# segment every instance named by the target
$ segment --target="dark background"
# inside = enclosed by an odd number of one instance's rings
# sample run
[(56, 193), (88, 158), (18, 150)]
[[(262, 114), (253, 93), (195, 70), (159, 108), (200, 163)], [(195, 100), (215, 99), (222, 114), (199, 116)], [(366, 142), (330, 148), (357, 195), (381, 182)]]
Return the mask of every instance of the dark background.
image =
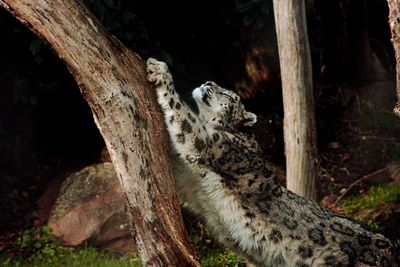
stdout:
[[(88, 6), (102, 22), (108, 30), (144, 59), (151, 56), (165, 61), (170, 65), (179, 93), (190, 103), (191, 89), (207, 80), (212, 80), (239, 93), (248, 109), (257, 113), (259, 117), (256, 133), (264, 149), (266, 159), (279, 169), (284, 169), (282, 126), (283, 117), (278, 57), (271, 1), (264, 0), (180, 1), (85, 0)], [(394, 83), (395, 67), (388, 23), (388, 9), (386, 0), (359, 1), (356, 7), (354, 1), (316, 0), (307, 4), (309, 37), (312, 56), (318, 135), (319, 159), (324, 170), (321, 174), (321, 198), (347, 186), (353, 181), (398, 159), (399, 153), (398, 135), (400, 130), (399, 120), (390, 112), (396, 101)], [(100, 152), (104, 144), (92, 118), (91, 113), (70, 73), (50, 47), (4, 10), (0, 10), (0, 191), (0, 233), (31, 227), (33, 219), (32, 213), (36, 208), (36, 202), (51, 181), (70, 172), (100, 160)], [(247, 65), (256, 66), (257, 74), (268, 73), (267, 77), (250, 76), (246, 71)], [(367, 58), (373, 58), (369, 65), (364, 64)], [(360, 48), (369, 46), (367, 53)]]

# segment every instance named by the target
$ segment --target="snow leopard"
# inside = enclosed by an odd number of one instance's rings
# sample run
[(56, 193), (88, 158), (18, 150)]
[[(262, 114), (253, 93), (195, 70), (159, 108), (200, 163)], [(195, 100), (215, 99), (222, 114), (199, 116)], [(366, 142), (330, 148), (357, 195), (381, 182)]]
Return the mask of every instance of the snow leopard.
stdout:
[(199, 110), (195, 113), (186, 103), (181, 100), (174, 86), (172, 76), (166, 64), (150, 57), (147, 61), (148, 81), (152, 83), (162, 110), (172, 146), (186, 169), (185, 174), (177, 177), (178, 191), (183, 201), (196, 213), (203, 217), (207, 225), (222, 244), (237, 251), (241, 255), (257, 266), (285, 266), (289, 267), (324, 266), (399, 266), (395, 254), (395, 248), (391, 241), (382, 235), (371, 231), (367, 226), (335, 213), (315, 202), (302, 197), (292, 192), (280, 184), (274, 174), (266, 166), (262, 156), (262, 151), (251, 130), (258, 118), (255, 114), (246, 110), (239, 96), (234, 92), (223, 88), (212, 81), (208, 81), (193, 90), (192, 95)]

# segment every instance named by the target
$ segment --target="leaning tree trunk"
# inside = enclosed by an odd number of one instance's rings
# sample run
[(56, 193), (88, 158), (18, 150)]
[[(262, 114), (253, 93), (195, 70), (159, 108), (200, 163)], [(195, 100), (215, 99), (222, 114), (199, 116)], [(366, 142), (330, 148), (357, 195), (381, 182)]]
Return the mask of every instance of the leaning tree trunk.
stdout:
[(282, 84), (284, 113), (284, 132), (287, 178), (287, 187), (294, 192), (301, 195), (315, 200), (317, 196), (317, 168), (316, 145), (316, 136), (314, 106), (312, 83), (312, 73), (310, 51), (308, 42), (305, 12), (305, 5), (304, 1), (292, 0), (274, 0), (273, 2), (279, 54)]
[(391, 40), (394, 48), (396, 60), (396, 87), (397, 97), (398, 101), (394, 109), (395, 114), (400, 117), (400, 19), (399, 21), (400, 15), (400, 4), (398, 0), (388, 0), (389, 10), (389, 24), (390, 26), (392, 39)]
[(199, 266), (196, 253), (189, 243), (183, 226), (171, 170), (167, 158), (167, 141), (162, 118), (155, 100), (155, 95), (147, 83), (144, 65), (140, 58), (107, 33), (97, 20), (86, 8), (80, 0), (0, 0), (0, 5), (10, 12), (23, 23), (49, 43), (67, 66), (78, 84), (84, 97), (90, 106), (96, 123), (104, 139), (127, 200), (141, 259), (144, 266)]

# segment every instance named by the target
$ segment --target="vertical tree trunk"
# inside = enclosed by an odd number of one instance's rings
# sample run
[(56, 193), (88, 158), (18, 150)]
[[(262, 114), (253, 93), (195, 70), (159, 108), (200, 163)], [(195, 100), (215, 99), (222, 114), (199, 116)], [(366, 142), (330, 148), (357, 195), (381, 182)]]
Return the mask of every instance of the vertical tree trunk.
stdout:
[(391, 40), (394, 48), (396, 60), (396, 89), (398, 101), (394, 109), (394, 113), (398, 116), (400, 116), (400, 2), (397, 0), (388, 0), (389, 10), (389, 23), (391, 31), (391, 36), (392, 36)]
[(284, 114), (284, 131), (287, 179), (287, 187), (294, 192), (301, 195), (315, 200), (317, 196), (317, 169), (316, 146), (316, 136), (313, 93), (311, 60), (307, 32), (305, 10), (305, 5), (304, 1), (292, 0), (273, 0), (279, 54), (282, 83)]
[(167, 158), (167, 141), (162, 117), (155, 100), (155, 94), (148, 85), (143, 62), (137, 55), (126, 48), (117, 40), (108, 34), (96, 19), (86, 8), (80, 0), (0, 0), (0, 5), (9, 11), (32, 30), (47, 41), (65, 63), (77, 82), (84, 97), (90, 106), (96, 123), (105, 141), (115, 168), (126, 196), (140, 254), (144, 266), (199, 266), (196, 253), (189, 243), (183, 226), (171, 170)]

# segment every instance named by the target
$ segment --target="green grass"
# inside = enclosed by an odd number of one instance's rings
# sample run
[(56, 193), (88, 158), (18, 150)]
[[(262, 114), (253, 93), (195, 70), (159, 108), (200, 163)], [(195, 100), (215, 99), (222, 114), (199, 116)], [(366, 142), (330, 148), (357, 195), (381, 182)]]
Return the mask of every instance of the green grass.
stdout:
[[(41, 226), (27, 231), (20, 237), (16, 241), (14, 246), (8, 251), (0, 251), (0, 267), (79, 267), (83, 266), (88, 267), (141, 267), (139, 258), (117, 257), (109, 253), (98, 252), (96, 249), (88, 247), (78, 248), (68, 248), (57, 245), (56, 241), (49, 228)], [(221, 248), (212, 238), (208, 231), (204, 228), (193, 230), (191, 236), (192, 241), (199, 253), (202, 267), (242, 267), (246, 266), (246, 262), (231, 251)], [(376, 209), (379, 213), (384, 205), (400, 203), (400, 183), (396, 184), (376, 187), (371, 187), (366, 195), (360, 196), (355, 196), (344, 199), (339, 203), (339, 207), (346, 213), (350, 215), (355, 214), (361, 214), (363, 210)], [(380, 224), (369, 218), (357, 218), (363, 220), (377, 230), (382, 230)], [(396, 241), (400, 244), (400, 239)]]
[(246, 266), (246, 264), (244, 260), (240, 258), (234, 253), (230, 251), (221, 249), (219, 250), (209, 250), (207, 253), (200, 256), (201, 260), (201, 266), (204, 267), (242, 267)]
[(338, 207), (345, 213), (354, 219), (361, 221), (367, 224), (375, 230), (379, 232), (384, 232), (385, 228), (385, 219), (381, 219), (390, 216), (393, 212), (393, 207), (398, 206), (400, 202), (400, 183), (394, 183), (396, 184), (381, 186), (374, 186), (369, 189), (367, 195), (358, 196), (354, 196), (341, 200)]
[[(118, 267), (137, 267), (141, 266), (139, 258), (119, 257), (110, 253), (100, 252), (91, 247), (69, 248), (58, 245), (55, 238), (51, 233), (51, 229), (45, 226), (41, 226), (30, 229), (24, 232), (20, 237), (16, 239), (12, 246), (5, 250), (0, 249), (0, 267)], [(246, 266), (245, 261), (237, 256), (232, 252), (224, 249), (217, 245), (206, 229), (203, 234), (198, 233), (193, 233), (192, 240), (199, 252), (201, 261), (201, 266), (206, 267), (241, 267)]]
[[(0, 257), (0, 267), (139, 267), (141, 266), (139, 258), (130, 259), (125, 257), (118, 258), (110, 254), (105, 254), (97, 251), (93, 248), (88, 247), (84, 248), (70, 248), (60, 247), (57, 249), (59, 254), (51, 255), (42, 255), (36, 254), (24, 260), (18, 259), (14, 257)], [(246, 266), (244, 261), (236, 256), (234, 253), (223, 249), (213, 249), (203, 253), (201, 260), (201, 267), (242, 267)]]
[[(125, 257), (118, 258), (110, 254), (105, 254), (97, 251), (93, 248), (88, 247), (84, 248), (72, 248), (58, 247), (55, 255), (43, 254), (45, 255), (35, 254), (25, 260), (17, 259), (14, 257), (0, 257), (0, 267), (81, 267), (137, 267), (141, 266), (139, 258), (130, 259)], [(244, 261), (237, 256), (232, 252), (222, 249), (206, 249), (201, 256), (201, 267), (241, 267), (246, 266)]]
[(93, 248), (82, 248), (78, 249), (72, 248), (66, 248), (60, 247), (57, 252), (61, 252), (60, 254), (50, 255), (41, 255), (36, 254), (24, 260), (8, 257), (0, 257), (0, 266), (4, 267), (52, 267), (92, 267), (139, 267), (141, 262), (137, 259), (119, 258), (112, 255), (100, 253)]
[(71, 248), (61, 246), (57, 244), (56, 239), (52, 234), (50, 228), (45, 226), (39, 226), (26, 231), (6, 250), (0, 248), (0, 267), (79, 267), (83, 266), (88, 267), (136, 267), (140, 266), (140, 262), (137, 258), (119, 257), (110, 253), (102, 253), (91, 247)]
[(400, 203), (400, 182), (392, 185), (378, 186), (373, 186), (368, 190), (368, 194), (361, 196), (353, 196), (342, 200), (339, 204), (342, 210), (348, 214), (352, 214), (361, 210), (364, 209), (377, 207), (384, 204), (396, 203)]
[(235, 253), (220, 246), (213, 238), (204, 225), (200, 224), (201, 226), (196, 229), (192, 229), (190, 236), (192, 242), (199, 253), (200, 261), (202, 267), (246, 267), (246, 261), (235, 254)]

